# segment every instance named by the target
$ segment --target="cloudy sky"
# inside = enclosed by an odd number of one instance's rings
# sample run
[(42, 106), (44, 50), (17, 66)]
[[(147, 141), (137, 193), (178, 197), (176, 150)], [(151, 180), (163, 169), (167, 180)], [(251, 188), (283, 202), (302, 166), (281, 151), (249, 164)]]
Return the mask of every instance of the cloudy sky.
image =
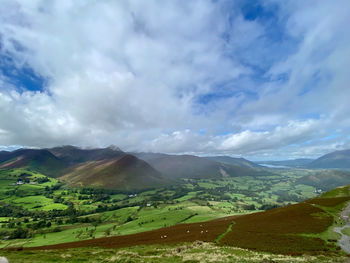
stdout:
[(68, 144), (86, 147), (100, 147), (114, 144), (127, 151), (150, 151), (154, 152), (240, 155), (253, 159), (277, 159), (303, 157), (315, 157), (334, 150), (350, 148), (350, 35), (348, 26), (350, 22), (350, 4), (349, 0), (325, 1), (294, 0), (284, 1), (166, 0), (162, 1), (60, 0), (54, 1), (32, 0), (0, 0), (0, 149), (12, 149), (20, 146), (45, 147)]

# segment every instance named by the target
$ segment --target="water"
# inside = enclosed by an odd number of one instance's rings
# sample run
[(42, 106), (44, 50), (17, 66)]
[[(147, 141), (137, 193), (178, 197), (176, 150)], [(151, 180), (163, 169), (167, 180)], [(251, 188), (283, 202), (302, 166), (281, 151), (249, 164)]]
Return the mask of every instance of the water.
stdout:
[(280, 168), (285, 169), (290, 168), (290, 167), (279, 165), (265, 164), (260, 164), (258, 165), (264, 166), (270, 168), (277, 168), (282, 169)]

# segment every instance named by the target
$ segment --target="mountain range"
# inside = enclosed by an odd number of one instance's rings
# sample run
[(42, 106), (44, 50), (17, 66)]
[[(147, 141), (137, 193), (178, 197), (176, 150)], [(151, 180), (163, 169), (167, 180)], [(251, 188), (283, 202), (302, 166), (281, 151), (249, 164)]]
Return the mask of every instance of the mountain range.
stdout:
[(350, 169), (350, 150), (340, 150), (342, 151), (337, 151), (324, 155), (317, 159), (306, 165), (307, 168), (319, 168), (330, 169), (334, 168), (337, 169)]
[(213, 158), (207, 158), (190, 155), (174, 155), (151, 153), (126, 153), (115, 147), (88, 149), (84, 149), (73, 146), (62, 146), (46, 149), (21, 149), (11, 152), (4, 151), (0, 152), (0, 168), (25, 168), (37, 171), (49, 176), (61, 179), (73, 186), (88, 186), (122, 190), (134, 190), (157, 187), (174, 183), (180, 179), (185, 178), (201, 179), (206, 178), (216, 178), (246, 175), (258, 176), (268, 174), (265, 170), (242, 158), (230, 158), (231, 163), (226, 160), (222, 162)]
[(262, 161), (256, 162), (263, 165), (265, 165), (264, 164), (276, 166), (296, 167), (303, 167), (314, 161), (314, 159), (304, 158), (301, 158), (297, 159), (288, 160), (274, 161)]
[[(174, 183), (183, 178), (199, 179), (244, 176), (262, 176), (270, 174), (272, 171), (260, 165), (242, 158), (235, 158), (227, 156), (200, 157), (192, 155), (173, 155), (158, 153), (127, 153), (114, 146), (105, 148), (84, 149), (73, 146), (61, 146), (47, 149), (19, 149), (11, 152), (5, 151), (0, 151), (0, 168), (25, 168), (34, 170), (49, 176), (61, 179), (73, 186), (88, 186), (122, 190), (127, 190), (151, 188)], [(329, 169), (333, 168), (344, 169), (350, 169), (350, 149), (327, 154), (315, 160), (307, 159), (261, 162), (266, 164), (281, 165), (312, 169)]]
[(262, 161), (256, 162), (263, 165), (265, 164), (277, 166), (295, 167), (299, 168), (318, 169), (350, 169), (350, 150), (342, 150), (340, 151), (335, 151), (324, 155), (316, 159), (309, 159), (305, 158), (289, 160), (275, 161)]

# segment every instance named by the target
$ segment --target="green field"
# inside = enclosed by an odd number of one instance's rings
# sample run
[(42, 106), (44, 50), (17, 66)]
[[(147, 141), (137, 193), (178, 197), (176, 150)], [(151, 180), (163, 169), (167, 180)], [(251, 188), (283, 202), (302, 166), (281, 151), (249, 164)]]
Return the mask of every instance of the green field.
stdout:
[[(317, 196), (314, 187), (298, 183), (297, 180), (309, 172), (303, 171), (282, 171), (278, 174), (274, 173), (270, 176), (256, 177), (247, 176), (216, 179), (186, 179), (176, 185), (139, 192), (126, 192), (86, 188), (71, 188), (55, 179), (47, 177), (42, 174), (23, 169), (0, 170), (0, 202), (7, 210), (0, 214), (0, 235), (2, 239), (0, 247), (36, 246), (74, 241), (116, 235), (123, 235), (147, 231), (177, 224), (200, 222), (230, 215), (238, 215), (251, 213), (282, 206)], [(26, 183), (19, 185), (12, 185), (21, 180), (25, 179)]]

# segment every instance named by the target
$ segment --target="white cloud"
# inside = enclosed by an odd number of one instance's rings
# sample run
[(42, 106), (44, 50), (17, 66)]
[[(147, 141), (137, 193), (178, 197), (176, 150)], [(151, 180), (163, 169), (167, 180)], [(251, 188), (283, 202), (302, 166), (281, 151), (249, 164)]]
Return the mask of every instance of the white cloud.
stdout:
[[(348, 98), (350, 42), (345, 26), (350, 22), (346, 10), (349, 5), (346, 0), (337, 5), (330, 1), (324, 1), (315, 6), (303, 1), (291, 1), (281, 4), (275, 1), (266, 1), (265, 5), (278, 5), (276, 22), (295, 43), (295, 52), (286, 51), (283, 45), (294, 45), (286, 40), (268, 38), (272, 27), (259, 20), (246, 20), (236, 4), (201, 0), (176, 2), (168, 1), (22, 1), (3, 0), (0, 15), (0, 45), (2, 52), (11, 56), (17, 68), (28, 66), (47, 80), (43, 91), (22, 91), (13, 87), (5, 75), (0, 74), (0, 145), (52, 146), (59, 144), (75, 144), (85, 146), (100, 146), (115, 144), (126, 150), (241, 154), (255, 156), (263, 153), (281, 155), (282, 151), (291, 155), (327, 152), (327, 147), (347, 147), (346, 133), (350, 130)], [(336, 141), (318, 142), (322, 147), (312, 149), (305, 143), (334, 133), (337, 129), (342, 131)], [(214, 95), (211, 102), (201, 103), (200, 97)], [(256, 71), (268, 68), (265, 75)], [(288, 75), (288, 80), (281, 80), (280, 75)], [(225, 94), (218, 98), (214, 98), (218, 94)]]

